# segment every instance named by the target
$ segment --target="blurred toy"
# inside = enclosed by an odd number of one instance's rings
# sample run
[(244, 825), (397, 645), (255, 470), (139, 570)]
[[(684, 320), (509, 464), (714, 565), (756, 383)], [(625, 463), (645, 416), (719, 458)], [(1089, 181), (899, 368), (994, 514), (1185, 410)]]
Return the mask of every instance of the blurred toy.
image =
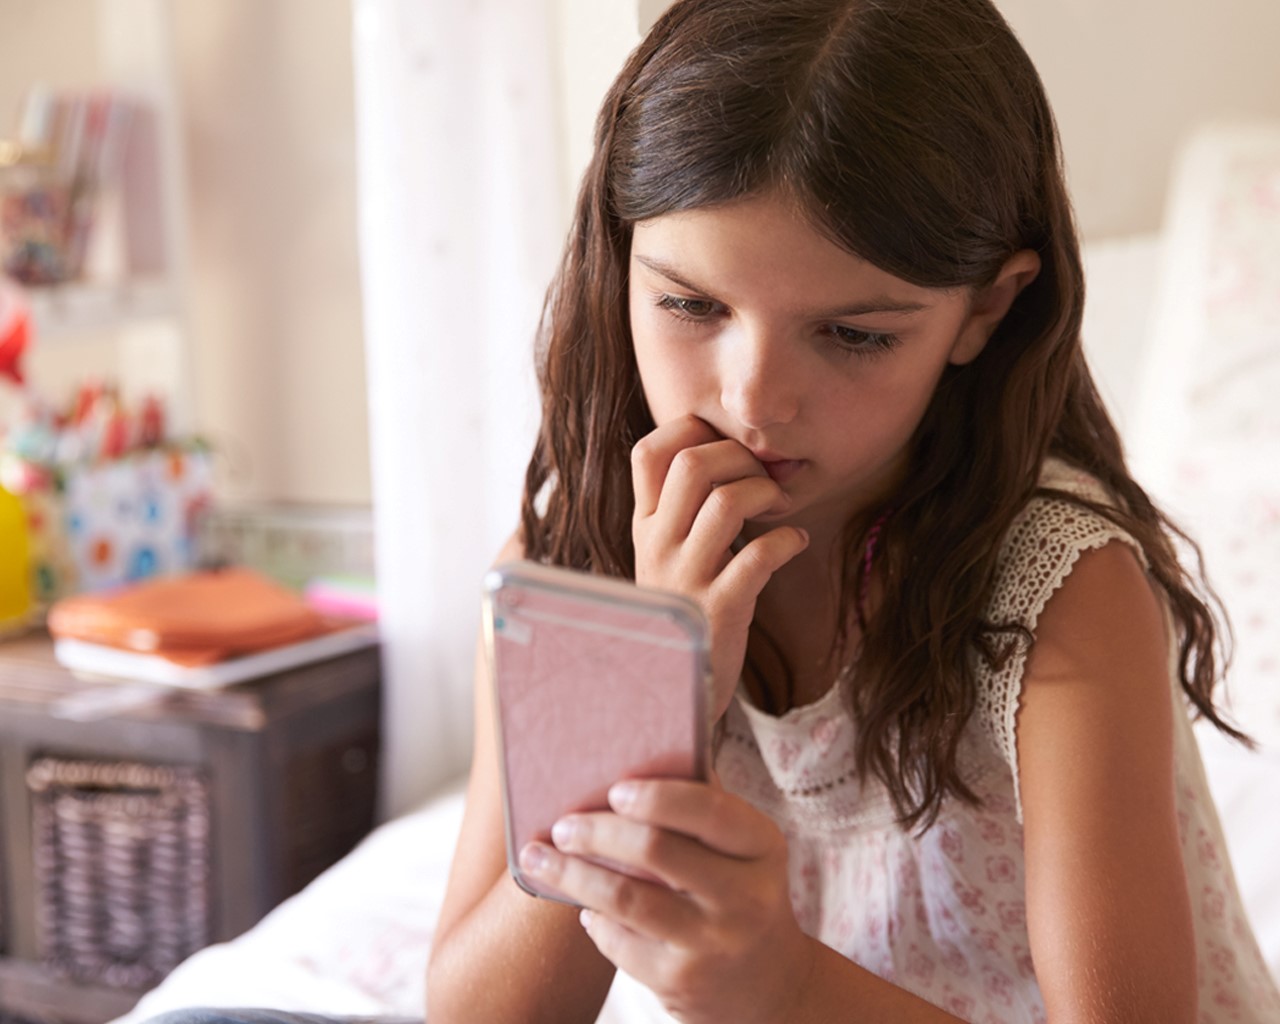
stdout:
[(22, 504), (17, 497), (0, 487), (0, 550), (4, 551), (0, 563), (0, 632), (25, 625), (32, 609), (30, 582), (29, 549), (26, 515)]
[[(64, 411), (58, 412), (27, 389), (6, 429), (0, 429), (0, 483), (25, 512), (25, 576), (30, 599), (41, 608), (69, 593), (108, 588), (132, 580), (189, 569), (195, 564), (197, 534), (212, 499), (212, 466), (209, 451), (197, 438), (175, 439), (166, 434), (167, 413), (162, 398), (147, 395), (135, 406), (124, 402), (117, 387), (92, 380), (86, 381)], [(4, 554), (14, 549), (6, 532)]]
[(21, 362), (30, 338), (30, 311), (24, 296), (17, 287), (0, 278), (0, 377), (7, 377), (16, 385), (22, 386), (24, 382)]

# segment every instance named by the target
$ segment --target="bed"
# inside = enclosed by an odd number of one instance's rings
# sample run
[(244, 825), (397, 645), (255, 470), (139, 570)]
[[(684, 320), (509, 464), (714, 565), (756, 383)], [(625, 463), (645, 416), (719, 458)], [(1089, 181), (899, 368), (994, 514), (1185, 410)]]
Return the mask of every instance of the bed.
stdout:
[[(1280, 784), (1280, 631), (1274, 624), (1280, 588), (1280, 407), (1271, 396), (1280, 394), (1280, 125), (1240, 125), (1206, 128), (1188, 143), (1176, 168), (1164, 227), (1158, 235), (1109, 240), (1087, 248), (1086, 345), (1102, 390), (1116, 414), (1139, 477), (1202, 541), (1215, 586), (1231, 611), (1238, 648), (1227, 691), (1232, 713), (1261, 743), (1252, 753), (1197, 725), (1201, 747), (1247, 910), (1272, 973), (1280, 979), (1280, 829), (1274, 793)], [(378, 828), (352, 853), (236, 940), (208, 948), (188, 959), (117, 1024), (133, 1024), (159, 1011), (193, 1005), (260, 1006), (359, 1015), (422, 1015), (426, 964), (463, 803), (461, 778), (422, 807)], [(652, 1003), (644, 990), (620, 976), (601, 1021), (634, 1024), (651, 1018)]]

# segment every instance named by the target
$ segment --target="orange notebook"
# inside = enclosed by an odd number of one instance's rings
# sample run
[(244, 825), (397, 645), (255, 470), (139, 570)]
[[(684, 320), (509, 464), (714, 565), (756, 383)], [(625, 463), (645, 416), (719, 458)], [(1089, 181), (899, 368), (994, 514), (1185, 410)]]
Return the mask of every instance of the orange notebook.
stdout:
[(103, 593), (77, 595), (55, 602), (48, 615), (48, 628), (55, 639), (69, 639), (160, 656), (179, 665), (200, 666), (318, 636), (349, 625), (326, 617), (307, 605), (299, 595), (251, 569), (229, 568), (150, 580)]

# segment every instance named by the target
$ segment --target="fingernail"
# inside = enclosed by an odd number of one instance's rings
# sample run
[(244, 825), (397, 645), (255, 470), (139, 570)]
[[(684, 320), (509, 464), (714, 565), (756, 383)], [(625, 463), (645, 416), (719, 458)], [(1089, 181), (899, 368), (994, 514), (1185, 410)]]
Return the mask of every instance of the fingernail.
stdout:
[(557, 847), (564, 848), (572, 842), (579, 829), (577, 821), (571, 818), (565, 818), (555, 822), (551, 831), (553, 841)]
[(537, 874), (545, 868), (549, 860), (548, 851), (540, 844), (532, 843), (527, 845), (521, 850), (519, 858), (521, 866), (527, 872)]
[(583, 928), (589, 930), (593, 920), (593, 913), (589, 910), (584, 908), (579, 915), (580, 922)]
[(634, 806), (638, 797), (638, 788), (633, 782), (621, 782), (613, 785), (608, 792), (609, 805), (616, 811), (625, 811)]
[(800, 527), (796, 527), (797, 530), (805, 544), (809, 544), (810, 536), (808, 531)]

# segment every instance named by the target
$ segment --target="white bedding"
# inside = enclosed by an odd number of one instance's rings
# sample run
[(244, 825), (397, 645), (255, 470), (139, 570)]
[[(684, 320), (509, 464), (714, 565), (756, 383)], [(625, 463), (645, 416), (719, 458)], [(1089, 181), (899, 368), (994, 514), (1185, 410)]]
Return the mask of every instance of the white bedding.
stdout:
[[(423, 1013), (425, 966), (462, 809), (461, 784), (452, 786), (424, 808), (380, 827), (346, 858), (240, 938), (202, 951), (185, 962), (118, 1024), (134, 1024), (160, 1011), (198, 1005), (257, 1006), (355, 1015)], [(1223, 818), (1244, 901), (1273, 974), (1280, 978), (1280, 833), (1275, 824), (1275, 782), (1280, 779), (1280, 749), (1251, 754), (1213, 734), (1200, 737), (1211, 784)], [(643, 990), (625, 981), (612, 993), (603, 1024), (635, 1024), (653, 1019), (654, 1005)]]
[[(257, 1005), (359, 1015), (384, 1013), (418, 1015), (423, 1012), (425, 966), (463, 803), (459, 783), (422, 809), (377, 829), (358, 849), (236, 941), (202, 950), (181, 966), (120, 1023), (130, 1024), (162, 1010), (194, 1005)], [(1156, 472), (1169, 470), (1180, 449), (1169, 441), (1174, 427), (1185, 428), (1187, 407), (1170, 389), (1193, 380), (1194, 371), (1183, 366), (1180, 379), (1166, 364), (1174, 355), (1203, 364), (1196, 347), (1224, 341), (1208, 320), (1182, 315), (1197, 307), (1221, 317), (1223, 297), (1241, 294), (1239, 275), (1257, 272), (1236, 260), (1224, 280), (1204, 271), (1233, 239), (1221, 221), (1233, 209), (1223, 196), (1231, 155), (1269, 153), (1275, 175), (1250, 178), (1248, 202), (1263, 203), (1277, 230), (1263, 242), (1247, 239), (1248, 254), (1256, 265), (1269, 244), (1275, 258), (1258, 293), (1280, 310), (1280, 127), (1257, 131), (1225, 131), (1202, 139), (1181, 167), (1164, 236), (1118, 240), (1091, 247), (1085, 255), (1090, 282), (1084, 334), (1089, 358), (1125, 435), (1139, 437), (1139, 459)], [(1230, 682), (1241, 721), (1264, 740), (1264, 750), (1252, 755), (1210, 730), (1197, 730), (1247, 911), (1272, 972), (1280, 979), (1280, 821), (1275, 794), (1280, 787), (1280, 670), (1274, 614), (1280, 603), (1280, 480), (1272, 484), (1277, 463), (1259, 455), (1273, 439), (1250, 437), (1231, 458), (1213, 462), (1214, 493), (1193, 486), (1177, 493), (1177, 473), (1167, 473), (1168, 495), (1197, 531), (1207, 532), (1210, 563), (1226, 566), (1224, 598), (1247, 609), (1236, 623), (1241, 654)], [(626, 983), (617, 985), (604, 1020), (624, 1024), (650, 1019), (648, 994)], [(1280, 364), (1280, 318), (1260, 317), (1251, 339), (1271, 346), (1271, 365)], [(1275, 408), (1265, 408), (1249, 423), (1269, 429), (1276, 421)], [(1233, 416), (1240, 412), (1241, 392), (1233, 388), (1222, 396)], [(1213, 396), (1200, 393), (1196, 413), (1214, 416)], [(1225, 520), (1242, 501), (1251, 517)], [(1152, 379), (1166, 380), (1163, 391), (1150, 388)], [(1255, 224), (1255, 211), (1239, 223)]]

